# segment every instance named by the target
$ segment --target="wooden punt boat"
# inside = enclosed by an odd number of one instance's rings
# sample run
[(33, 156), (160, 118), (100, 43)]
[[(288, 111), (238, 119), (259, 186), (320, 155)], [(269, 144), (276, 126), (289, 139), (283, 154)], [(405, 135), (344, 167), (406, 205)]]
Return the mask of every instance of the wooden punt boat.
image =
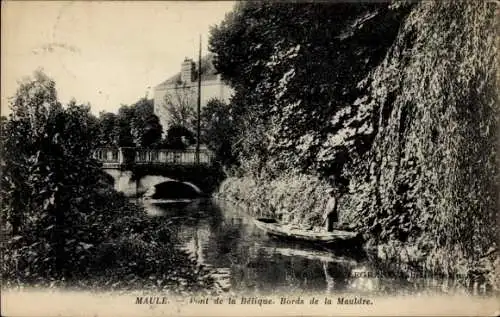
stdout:
[(258, 218), (254, 220), (256, 226), (267, 233), (268, 235), (283, 239), (300, 241), (323, 245), (352, 244), (360, 244), (362, 240), (361, 234), (357, 232), (346, 230), (335, 229), (331, 232), (315, 232), (315, 231), (283, 224), (279, 223), (277, 220), (268, 218)]

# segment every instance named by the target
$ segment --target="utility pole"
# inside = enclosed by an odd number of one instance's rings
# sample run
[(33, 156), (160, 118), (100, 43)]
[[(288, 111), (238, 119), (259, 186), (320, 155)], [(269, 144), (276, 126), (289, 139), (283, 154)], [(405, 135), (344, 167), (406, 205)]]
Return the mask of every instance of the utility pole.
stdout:
[(200, 126), (201, 116), (200, 114), (201, 110), (201, 35), (200, 33), (199, 40), (199, 50), (198, 71), (198, 92), (197, 113), (197, 134), (196, 155), (196, 163), (199, 164), (200, 162), (200, 130), (201, 124)]

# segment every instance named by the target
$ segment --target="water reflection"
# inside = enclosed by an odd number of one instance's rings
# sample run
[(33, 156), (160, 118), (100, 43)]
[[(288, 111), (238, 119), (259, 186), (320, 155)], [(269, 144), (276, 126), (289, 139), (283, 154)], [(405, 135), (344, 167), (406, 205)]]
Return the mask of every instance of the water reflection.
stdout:
[(259, 294), (309, 292), (368, 294), (396, 294), (445, 293), (458, 290), (467, 291), (455, 280), (444, 278), (435, 278), (419, 276), (408, 268), (399, 271), (373, 257), (349, 254), (336, 254), (330, 250), (315, 249), (302, 245), (277, 240), (269, 237), (253, 224), (253, 219), (236, 207), (204, 200), (198, 200), (184, 207), (146, 206), (149, 215), (167, 217), (174, 228), (179, 247), (186, 251), (200, 264), (212, 269), (215, 277), (222, 289), (236, 293)]

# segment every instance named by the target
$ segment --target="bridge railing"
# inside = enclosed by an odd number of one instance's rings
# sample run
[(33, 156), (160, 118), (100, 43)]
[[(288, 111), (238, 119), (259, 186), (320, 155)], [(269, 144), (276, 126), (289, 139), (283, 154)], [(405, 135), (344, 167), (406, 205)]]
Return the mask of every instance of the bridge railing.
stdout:
[(99, 148), (93, 152), (93, 157), (96, 159), (101, 162), (106, 163), (119, 163), (122, 159), (122, 149), (120, 148), (114, 148), (111, 147), (107, 148)]
[[(185, 150), (157, 149), (135, 148), (129, 148), (121, 147), (119, 148), (107, 147), (99, 148), (94, 152), (94, 158), (100, 161), (106, 166), (118, 166), (124, 164), (146, 165), (155, 164), (178, 165), (195, 165), (198, 163), (196, 157), (196, 150), (189, 148)], [(213, 156), (212, 152), (205, 148), (199, 150), (199, 164), (211, 164), (213, 161)]]

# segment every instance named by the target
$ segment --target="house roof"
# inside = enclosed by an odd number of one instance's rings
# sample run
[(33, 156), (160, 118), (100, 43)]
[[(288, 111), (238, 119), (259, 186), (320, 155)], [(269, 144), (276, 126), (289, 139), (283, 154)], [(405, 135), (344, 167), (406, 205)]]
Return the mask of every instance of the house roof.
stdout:
[[(212, 63), (213, 59), (213, 54), (209, 53), (201, 59), (201, 80), (204, 81), (209, 80), (213, 80), (217, 79), (217, 73), (215, 68)], [(155, 87), (155, 89), (159, 89), (176, 84), (181, 82), (181, 72), (178, 72)], [(198, 71), (198, 63), (196, 60), (195, 65), (195, 72), (193, 81), (197, 81)], [(180, 64), (179, 67), (180, 69)]]

